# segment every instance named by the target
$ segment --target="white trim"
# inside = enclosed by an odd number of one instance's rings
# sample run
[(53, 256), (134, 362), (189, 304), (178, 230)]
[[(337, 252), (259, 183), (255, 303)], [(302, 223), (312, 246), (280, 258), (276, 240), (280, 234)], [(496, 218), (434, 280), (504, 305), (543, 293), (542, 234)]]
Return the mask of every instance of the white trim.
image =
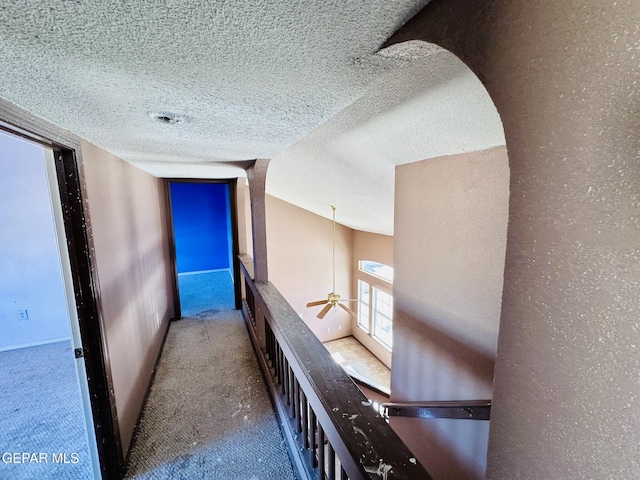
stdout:
[[(357, 312), (356, 325), (368, 334), (371, 329), (371, 302), (372, 298), (371, 291), (371, 287), (369, 283), (359, 278), (356, 280), (357, 286)], [(366, 285), (368, 289), (368, 296), (369, 298), (366, 304), (362, 299), (362, 285)], [(361, 324), (361, 319), (363, 315), (365, 310), (362, 305), (366, 305), (366, 309), (367, 321), (368, 325)]]
[(33, 342), (2, 347), (0, 347), (0, 352), (8, 351), (37, 346), (66, 341), (71, 342), (71, 336), (63, 336), (65, 337), (60, 337)]
[(195, 271), (178, 273), (178, 276), (184, 276), (196, 274), (202, 274), (220, 272), (224, 271), (228, 271), (233, 279), (233, 276), (229, 268), (222, 268), (220, 269), (215, 269), (207, 270)]
[[(392, 350), (392, 345), (387, 344), (385, 340), (377, 332), (377, 320), (378, 316), (386, 319), (391, 324), (391, 328), (393, 328), (393, 294), (377, 287), (373, 286), (372, 288), (372, 294), (371, 311), (372, 315), (371, 324), (371, 336), (391, 352)], [(378, 310), (378, 297), (379, 293), (383, 293), (391, 298), (391, 317), (390, 317)], [(393, 341), (393, 336), (390, 340)]]

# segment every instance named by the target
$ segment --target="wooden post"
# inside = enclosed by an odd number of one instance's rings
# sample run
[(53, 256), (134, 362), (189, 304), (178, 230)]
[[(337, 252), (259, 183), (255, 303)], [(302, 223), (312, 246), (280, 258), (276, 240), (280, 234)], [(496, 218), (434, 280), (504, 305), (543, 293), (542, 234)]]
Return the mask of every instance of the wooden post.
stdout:
[(249, 184), (252, 228), (254, 272), (254, 284), (268, 283), (267, 253), (266, 230), (265, 195), (266, 176), (268, 165), (270, 160), (266, 159), (256, 159), (246, 170)]

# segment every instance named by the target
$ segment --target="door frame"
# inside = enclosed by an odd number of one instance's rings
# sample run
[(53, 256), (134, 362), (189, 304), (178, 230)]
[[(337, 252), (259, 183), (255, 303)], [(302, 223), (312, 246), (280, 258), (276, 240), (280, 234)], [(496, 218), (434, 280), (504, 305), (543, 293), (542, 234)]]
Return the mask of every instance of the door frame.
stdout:
[(165, 178), (165, 199), (168, 216), (168, 222), (170, 250), (170, 262), (173, 273), (172, 278), (172, 285), (175, 309), (175, 319), (181, 319), (182, 315), (178, 284), (178, 277), (176, 247), (175, 241), (173, 219), (173, 211), (171, 199), (170, 183), (196, 183), (219, 184), (227, 184), (228, 188), (232, 239), (233, 277), (234, 279), (234, 298), (236, 310), (242, 308), (241, 280), (240, 273), (238, 226), (237, 201), (237, 184), (238, 178), (222, 179)]
[(53, 150), (57, 182), (72, 277), (76, 311), (78, 319), (96, 441), (101, 474), (103, 479), (120, 479), (124, 473), (125, 466), (116, 408), (110, 362), (106, 349), (106, 333), (100, 305), (100, 290), (97, 276), (94, 246), (86, 192), (80, 138), (0, 98), (0, 130), (28, 140)]

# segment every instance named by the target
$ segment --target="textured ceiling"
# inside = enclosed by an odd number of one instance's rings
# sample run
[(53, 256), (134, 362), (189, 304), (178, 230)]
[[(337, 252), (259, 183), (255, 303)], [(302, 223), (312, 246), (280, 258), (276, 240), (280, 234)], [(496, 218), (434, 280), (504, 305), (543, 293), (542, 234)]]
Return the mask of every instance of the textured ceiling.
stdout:
[[(428, 1), (396, 0), (302, 2), (291, 0), (250, 1), (178, 0), (162, 2), (128, 1), (13, 0), (0, 6), (0, 96), (86, 139), (157, 176), (224, 178), (244, 174), (233, 162), (256, 158), (272, 158), (267, 184), (268, 193), (329, 218), (331, 204), (338, 206), (339, 221), (354, 228), (391, 234), (393, 222), (393, 166), (436, 156), (488, 148), (505, 143), (499, 118), (480, 82), (451, 54), (426, 45), (397, 46), (377, 53), (379, 46)], [(164, 126), (150, 115), (172, 113), (182, 116), (183, 123)]]

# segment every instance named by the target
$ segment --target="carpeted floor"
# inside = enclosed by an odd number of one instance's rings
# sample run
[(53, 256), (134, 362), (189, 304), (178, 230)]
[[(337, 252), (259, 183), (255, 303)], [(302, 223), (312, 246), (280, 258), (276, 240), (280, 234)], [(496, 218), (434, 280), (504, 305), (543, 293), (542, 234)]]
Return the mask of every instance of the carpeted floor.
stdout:
[(234, 289), (231, 275), (228, 270), (220, 270), (197, 273), (182, 273), (178, 275), (178, 284), (180, 295), (181, 308), (183, 317), (192, 317), (212, 314), (224, 310), (231, 310), (235, 308)]
[[(87, 435), (71, 341), (64, 341), (49, 344), (0, 352), (0, 479), (24, 480), (41, 479), (71, 479), (85, 480), (93, 478), (87, 443)], [(24, 463), (13, 463), (14, 459), (6, 454), (36, 453), (37, 463), (31, 455)]]
[(126, 479), (158, 479), (285, 480), (295, 478), (287, 452), (240, 310), (221, 311), (201, 318), (185, 318), (171, 324), (152, 387), (134, 438)]

